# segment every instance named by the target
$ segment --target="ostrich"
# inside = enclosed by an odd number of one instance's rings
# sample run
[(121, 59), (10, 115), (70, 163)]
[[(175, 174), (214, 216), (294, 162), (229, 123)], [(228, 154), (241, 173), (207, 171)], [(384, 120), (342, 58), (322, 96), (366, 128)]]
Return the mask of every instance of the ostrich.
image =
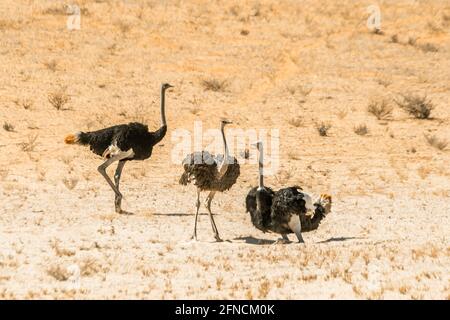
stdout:
[[(105, 160), (98, 168), (99, 173), (102, 175), (115, 193), (115, 212), (122, 214), (128, 214), (121, 207), (121, 202), (123, 197), (119, 190), (119, 185), (122, 171), (126, 161), (147, 159), (151, 156), (153, 147), (163, 139), (167, 131), (167, 126), (165, 114), (165, 91), (173, 86), (167, 83), (161, 84), (161, 126), (157, 131), (153, 132), (148, 131), (147, 125), (135, 122), (127, 124), (117, 125), (91, 132), (79, 132), (66, 136), (65, 143), (70, 144), (89, 145), (91, 151), (98, 155), (102, 156)], [(114, 177), (114, 184), (105, 171), (109, 166), (116, 161), (118, 162)]]
[[(250, 213), (252, 224), (258, 229), (264, 232), (271, 231), (282, 235), (282, 241), (289, 241), (287, 234), (294, 232), (300, 242), (304, 242), (301, 233), (311, 231), (317, 229), (321, 221), (331, 211), (331, 195), (322, 194), (317, 201), (313, 204), (310, 196), (302, 191), (300, 187), (296, 186), (281, 189), (275, 192), (270, 188), (264, 186), (263, 179), (263, 146), (261, 142), (257, 142), (256, 146), (259, 152), (259, 183), (258, 187), (252, 188), (249, 192), (246, 198), (246, 210)], [(313, 211), (315, 216), (306, 216), (307, 211)]]
[(182, 163), (184, 168), (184, 172), (181, 176), (179, 182), (182, 186), (192, 182), (197, 188), (196, 214), (195, 216), (194, 231), (192, 239), (197, 240), (197, 225), (200, 203), (200, 195), (201, 191), (210, 191), (205, 201), (205, 206), (208, 212), (212, 228), (216, 241), (222, 241), (219, 235), (211, 210), (211, 203), (216, 193), (225, 191), (231, 188), (235, 183), (240, 174), (240, 166), (236, 158), (229, 155), (229, 152), (224, 131), (225, 126), (233, 122), (226, 120), (221, 120), (221, 131), (224, 148), (224, 154), (215, 156), (206, 151), (195, 152), (186, 156)]

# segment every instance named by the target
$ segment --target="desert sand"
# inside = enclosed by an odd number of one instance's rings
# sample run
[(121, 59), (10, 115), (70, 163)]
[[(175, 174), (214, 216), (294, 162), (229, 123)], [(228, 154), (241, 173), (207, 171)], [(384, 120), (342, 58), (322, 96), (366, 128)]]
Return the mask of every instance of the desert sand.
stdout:
[[(399, 0), (381, 1), (381, 32), (370, 30), (366, 24), (373, 1), (289, 0), (274, 1), (79, 0), (81, 22), (79, 30), (68, 30), (68, 15), (63, 1), (1, 0), (0, 5), (0, 185), (0, 297), (4, 299), (438, 299), (450, 299), (450, 153), (444, 142), (450, 141), (450, 3), (444, 0), (422, 1)], [(201, 207), (198, 242), (191, 242), (195, 209), (195, 188), (178, 185), (182, 166), (171, 159), (176, 129), (193, 130), (194, 121), (202, 121), (203, 129), (216, 129), (222, 116), (234, 121), (230, 128), (280, 129), (280, 168), (265, 180), (274, 189), (297, 184), (315, 196), (325, 191), (333, 196), (333, 209), (316, 231), (304, 234), (305, 244), (273, 244), (279, 235), (263, 233), (253, 227), (244, 206), (245, 195), (257, 182), (257, 166), (242, 159), (240, 179), (232, 189), (215, 197), (212, 207), (223, 242), (215, 243), (205, 207)], [(176, 86), (167, 96), (168, 133), (147, 161), (126, 163), (122, 179), (123, 207), (134, 215), (120, 215), (114, 212), (113, 193), (96, 169), (103, 160), (84, 147), (63, 144), (68, 133), (99, 129), (114, 124), (143, 121), (153, 130), (159, 127), (159, 86), (164, 81)], [(425, 95), (434, 107), (429, 119), (417, 119), (394, 103), (409, 94)], [(380, 120), (368, 111), (368, 105), (384, 100), (393, 108), (392, 115)], [(323, 137), (316, 128), (322, 124), (331, 126)], [(49, 97), (63, 98), (60, 107), (51, 103)], [(238, 158), (240, 150), (232, 150)]]

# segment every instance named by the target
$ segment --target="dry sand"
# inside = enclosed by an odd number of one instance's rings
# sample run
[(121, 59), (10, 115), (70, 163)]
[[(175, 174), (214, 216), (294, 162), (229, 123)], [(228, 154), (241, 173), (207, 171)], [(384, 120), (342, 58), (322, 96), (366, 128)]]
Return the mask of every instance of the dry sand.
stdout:
[[(1, 0), (0, 5), (0, 115), (3, 127), (0, 131), (0, 298), (79, 298), (171, 299), (224, 298), (314, 299), (318, 298), (371, 299), (450, 299), (450, 252), (449, 239), (450, 153), (427, 144), (424, 134), (450, 141), (450, 36), (450, 6), (448, 1), (382, 1), (382, 34), (375, 34), (366, 28), (368, 1), (260, 1), (154, 1), (121, 1), (81, 0), (81, 30), (68, 31), (62, 1)], [(333, 195), (333, 209), (317, 231), (303, 235), (307, 244), (271, 245), (278, 235), (261, 233), (252, 226), (244, 208), (245, 193), (256, 184), (256, 165), (243, 164), (241, 177), (231, 190), (217, 196), (212, 206), (223, 242), (215, 244), (205, 208), (200, 216), (199, 243), (188, 242), (193, 228), (195, 190), (177, 185), (182, 166), (171, 162), (174, 129), (192, 130), (195, 119), (203, 122), (204, 129), (216, 128), (221, 117), (233, 119), (235, 128), (280, 128), (280, 169), (276, 176), (268, 176), (267, 184), (276, 188), (298, 183), (314, 195), (325, 191)], [(156, 129), (159, 123), (159, 84), (165, 80), (177, 86), (167, 97), (168, 134), (149, 160), (126, 164), (121, 185), (125, 197), (123, 207), (135, 213), (130, 216), (114, 214), (112, 191), (95, 169), (102, 161), (83, 147), (63, 145), (64, 135), (80, 130), (92, 130), (140, 119)], [(406, 93), (426, 94), (435, 106), (431, 120), (414, 119), (391, 101)], [(371, 100), (384, 97), (394, 105), (392, 120), (378, 120), (366, 110)], [(47, 98), (64, 86), (71, 101), (57, 111)], [(206, 90), (202, 80), (226, 81), (223, 91)], [(332, 125), (326, 138), (319, 135), (315, 124), (323, 121)], [(369, 133), (360, 137), (353, 131), (358, 124), (366, 124)], [(82, 273), (77, 283), (76, 270)]]

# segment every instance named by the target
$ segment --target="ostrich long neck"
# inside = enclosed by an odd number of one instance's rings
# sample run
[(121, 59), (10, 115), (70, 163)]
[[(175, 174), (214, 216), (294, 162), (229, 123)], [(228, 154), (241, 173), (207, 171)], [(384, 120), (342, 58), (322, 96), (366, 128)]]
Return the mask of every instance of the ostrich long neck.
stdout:
[(160, 108), (161, 118), (161, 127), (166, 126), (167, 126), (165, 114), (165, 90), (162, 86), (161, 91), (161, 104)]
[(263, 146), (261, 145), (260, 144), (258, 148), (259, 152), (259, 159), (258, 163), (259, 169), (259, 183), (258, 187), (261, 189), (264, 188), (264, 184), (263, 181), (264, 177), (263, 172)]
[(229, 156), (229, 152), (228, 148), (225, 134), (224, 129), (224, 125), (222, 125), (221, 128), (221, 132), (223, 140), (224, 148), (224, 159), (227, 160)]
[(161, 110), (160, 108), (161, 116), (161, 127), (156, 131), (151, 134), (152, 135), (152, 139), (153, 145), (154, 145), (160, 142), (164, 137), (167, 131), (167, 126), (165, 114), (165, 89), (161, 87)]
[(227, 171), (227, 170), (229, 163), (229, 152), (228, 148), (224, 131), (224, 124), (221, 125), (221, 130), (224, 146), (224, 156), (219, 172), (219, 180), (224, 176)]

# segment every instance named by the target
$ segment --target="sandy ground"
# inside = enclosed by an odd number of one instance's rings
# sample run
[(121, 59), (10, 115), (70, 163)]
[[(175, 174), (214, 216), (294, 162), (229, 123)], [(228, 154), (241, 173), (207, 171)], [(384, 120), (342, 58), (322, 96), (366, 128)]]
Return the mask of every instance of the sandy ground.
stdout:
[[(368, 1), (261, 1), (188, 1), (77, 1), (81, 9), (81, 30), (68, 31), (62, 1), (2, 0), (0, 6), (0, 144), (0, 297), (7, 299), (77, 298), (176, 299), (188, 298), (287, 299), (341, 298), (346, 299), (450, 299), (449, 195), (450, 176), (448, 147), (441, 150), (428, 144), (423, 134), (450, 141), (450, 36), (450, 6), (448, 1), (382, 1), (382, 34), (372, 33), (366, 26)], [(175, 142), (170, 138), (177, 128), (193, 131), (193, 121), (202, 121), (205, 129), (217, 128), (221, 116), (234, 120), (233, 128), (280, 129), (280, 168), (276, 175), (267, 177), (266, 183), (275, 188), (297, 184), (316, 195), (324, 191), (333, 195), (333, 209), (317, 231), (304, 234), (306, 244), (273, 245), (278, 235), (261, 233), (252, 226), (244, 208), (245, 193), (256, 183), (257, 166), (242, 162), (241, 177), (231, 190), (217, 196), (213, 204), (217, 225), (225, 243), (215, 243), (206, 212), (202, 206), (198, 243), (188, 241), (193, 229), (195, 190), (177, 185), (182, 166), (170, 160)], [(140, 119), (156, 129), (159, 123), (159, 84), (165, 80), (177, 86), (167, 97), (168, 134), (149, 160), (126, 164), (121, 184), (125, 208), (135, 213), (129, 216), (114, 214), (112, 191), (95, 169), (102, 161), (83, 147), (63, 145), (64, 135), (80, 130), (92, 130)], [(435, 106), (430, 120), (415, 119), (392, 102), (407, 93), (426, 94)], [(395, 107), (391, 120), (379, 120), (367, 111), (369, 102), (385, 97)], [(58, 111), (47, 98), (65, 86), (70, 101)], [(206, 90), (203, 80), (226, 81), (218, 91)], [(331, 125), (328, 136), (320, 136), (315, 126), (322, 121)], [(365, 135), (356, 135), (353, 128), (364, 123), (370, 131)]]

